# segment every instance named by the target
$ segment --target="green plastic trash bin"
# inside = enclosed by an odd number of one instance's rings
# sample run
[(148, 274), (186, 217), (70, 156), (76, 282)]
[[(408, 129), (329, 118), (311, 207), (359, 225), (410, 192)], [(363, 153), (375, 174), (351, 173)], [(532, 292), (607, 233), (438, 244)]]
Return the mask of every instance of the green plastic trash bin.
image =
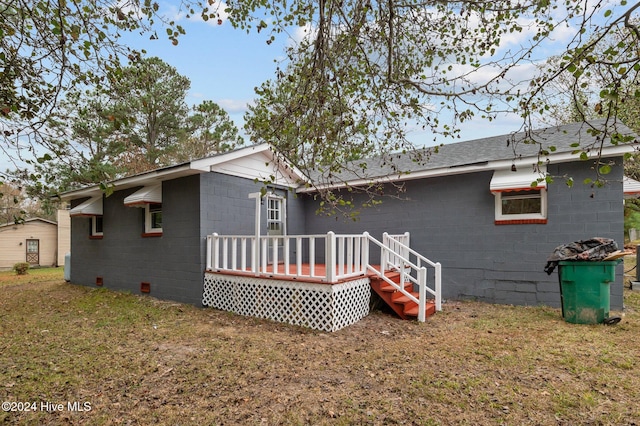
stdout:
[(558, 262), (563, 319), (567, 322), (581, 324), (597, 324), (602, 323), (609, 317), (610, 305), (610, 283), (615, 281), (615, 267), (621, 260), (613, 261), (562, 261)]

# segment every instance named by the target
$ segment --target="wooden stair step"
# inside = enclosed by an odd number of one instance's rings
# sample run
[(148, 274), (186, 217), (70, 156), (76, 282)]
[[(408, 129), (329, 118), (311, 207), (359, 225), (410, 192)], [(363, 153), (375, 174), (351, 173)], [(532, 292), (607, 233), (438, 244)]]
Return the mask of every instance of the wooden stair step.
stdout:
[[(380, 290), (384, 292), (388, 292), (392, 293), (398, 291), (395, 287), (385, 282), (384, 282), (380, 284)], [(410, 283), (405, 283), (404, 288), (406, 289), (404, 290), (412, 289), (413, 285)]]
[[(426, 304), (425, 308), (426, 312), (425, 313), (427, 318), (428, 317), (435, 314), (436, 310), (435, 307), (435, 303), (428, 301)], [(419, 308), (418, 305), (414, 306), (414, 307), (407, 309), (404, 310), (404, 313), (406, 316), (417, 317), (419, 312)]]
[[(377, 276), (369, 276), (370, 282), (372, 288), (399, 317), (406, 320), (410, 320), (418, 317), (419, 309), (419, 305), (392, 285), (383, 279)], [(400, 279), (400, 273), (395, 271), (385, 273), (385, 277), (390, 280), (399, 285)], [(425, 307), (425, 317), (435, 314), (435, 305), (432, 300), (428, 300)], [(413, 291), (413, 283), (405, 281), (404, 286), (405, 291), (411, 294), (417, 299), (420, 294)]]
[[(403, 304), (411, 303), (415, 303), (415, 302), (411, 300), (408, 296), (399, 291), (393, 295), (392, 296), (392, 301), (396, 303)], [(419, 293), (415, 292), (410, 292), (411, 295), (418, 299), (419, 297)]]

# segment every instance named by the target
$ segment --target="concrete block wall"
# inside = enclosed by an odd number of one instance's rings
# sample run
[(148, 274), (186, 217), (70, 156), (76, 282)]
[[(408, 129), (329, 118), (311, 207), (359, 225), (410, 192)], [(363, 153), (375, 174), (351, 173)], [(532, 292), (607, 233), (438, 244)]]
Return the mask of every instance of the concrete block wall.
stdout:
[(104, 287), (139, 294), (142, 281), (150, 283), (150, 296), (197, 305), (201, 304), (203, 270), (201, 260), (201, 246), (199, 238), (199, 188), (198, 175), (163, 182), (163, 234), (158, 237), (143, 237), (144, 227), (144, 209), (124, 206), (124, 198), (140, 188), (133, 188), (116, 192), (105, 198), (103, 204), (103, 228), (104, 234), (102, 239), (89, 239), (90, 218), (78, 217), (72, 219), (71, 282), (96, 287), (96, 277), (102, 277)]
[[(251, 180), (218, 173), (206, 173), (201, 176), (201, 237), (204, 242), (207, 236), (215, 232), (222, 235), (244, 235), (251, 236), (255, 234), (255, 212), (256, 200), (248, 197), (250, 193), (260, 192), (263, 187), (262, 183)], [(294, 192), (285, 188), (272, 188), (278, 195), (286, 197), (287, 213), (287, 233), (291, 235), (304, 233), (304, 217), (302, 200), (297, 197)], [(266, 203), (262, 203), (261, 208), (261, 234), (266, 235)], [(204, 263), (207, 249), (203, 246), (202, 258)]]
[[(159, 298), (198, 305), (202, 304), (203, 276), (206, 265), (206, 236), (212, 233), (254, 235), (255, 200), (247, 198), (249, 193), (261, 191), (262, 184), (246, 179), (215, 173), (205, 173), (163, 182), (163, 234), (158, 237), (143, 237), (144, 227), (144, 209), (124, 206), (124, 199), (141, 187), (113, 192), (103, 203), (103, 237), (99, 239), (89, 239), (91, 219), (86, 217), (74, 217), (71, 222), (72, 235), (71, 282), (96, 287), (96, 278), (103, 278), (103, 287), (139, 294), (141, 281), (151, 283), (150, 295)], [(303, 233), (302, 202), (287, 190), (288, 224), (289, 233)], [(72, 201), (72, 206), (78, 205), (83, 199)], [(262, 217), (267, 218), (263, 210)]]
[[(548, 189), (548, 224), (534, 224), (495, 225), (495, 200), (489, 189), (493, 172), (489, 171), (410, 181), (406, 182), (402, 200), (387, 197), (381, 205), (363, 210), (357, 223), (340, 217), (329, 218), (316, 215), (317, 202), (310, 197), (306, 197), (306, 233), (323, 233), (331, 230), (337, 233), (360, 233), (366, 231), (379, 240), (383, 232), (396, 233), (411, 232), (411, 247), (443, 266), (443, 292), (446, 299), (472, 299), (505, 304), (561, 306), (557, 273), (548, 276), (543, 270), (547, 258), (557, 246), (595, 236), (613, 238), (621, 245), (623, 240), (622, 168), (618, 167), (608, 176), (611, 182), (603, 188), (593, 188), (582, 183), (585, 178), (594, 177), (591, 162), (577, 162), (549, 166), (547, 171), (558, 178)], [(618, 267), (616, 282), (612, 285), (611, 306), (613, 310), (622, 308), (622, 268)], [(573, 176), (575, 184), (570, 189), (560, 176)], [(377, 253), (372, 253), (373, 261)]]
[[(494, 197), (489, 190), (492, 171), (418, 180), (406, 182), (402, 199), (388, 198), (381, 205), (362, 210), (359, 221), (316, 215), (319, 200), (287, 191), (288, 234), (361, 233), (366, 231), (379, 240), (383, 232), (396, 233), (411, 232), (411, 246), (430, 259), (443, 263), (443, 297), (451, 299), (469, 298), (495, 303), (560, 306), (558, 274), (547, 275), (543, 270), (548, 256), (559, 245), (596, 236), (612, 238), (622, 244), (623, 238), (622, 168), (617, 166), (609, 176), (610, 183), (603, 188), (595, 188), (582, 184), (585, 177), (594, 177), (590, 161), (548, 166), (548, 171), (555, 176), (571, 175), (576, 183), (569, 189), (559, 177), (548, 187), (548, 224), (494, 225)], [(103, 239), (89, 239), (90, 218), (72, 218), (72, 240), (71, 279), (74, 283), (95, 286), (97, 276), (103, 278), (104, 287), (140, 293), (140, 282), (151, 282), (151, 296), (198, 305), (202, 302), (203, 273), (206, 263), (206, 236), (212, 233), (254, 235), (255, 200), (247, 198), (249, 193), (261, 191), (262, 183), (212, 172), (163, 182), (163, 234), (159, 237), (143, 237), (143, 209), (123, 206), (124, 198), (139, 188), (118, 191), (104, 199)], [(611, 294), (611, 308), (622, 309), (622, 269), (620, 265)], [(370, 254), (373, 262), (379, 255), (375, 251)], [(73, 201), (72, 207), (84, 200)]]
[[(255, 200), (248, 197), (250, 193), (260, 192), (263, 187), (262, 183), (251, 180), (218, 173), (205, 173), (200, 176), (201, 188), (201, 234), (203, 238), (215, 232), (228, 235), (255, 235)], [(287, 199), (287, 226), (288, 234), (302, 233), (304, 229), (304, 219), (302, 201), (291, 191), (285, 188), (278, 188), (278, 193)], [(265, 234), (266, 214), (266, 205), (261, 205), (262, 233)]]

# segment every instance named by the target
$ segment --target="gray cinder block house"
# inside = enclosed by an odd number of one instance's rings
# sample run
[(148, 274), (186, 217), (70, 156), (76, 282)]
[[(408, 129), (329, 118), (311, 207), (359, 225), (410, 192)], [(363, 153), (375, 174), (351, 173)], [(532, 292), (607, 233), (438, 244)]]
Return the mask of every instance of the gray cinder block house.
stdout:
[[(232, 277), (247, 275), (256, 279), (281, 278), (294, 285), (341, 282), (327, 270), (327, 275), (305, 275), (299, 265), (280, 272), (275, 264), (328, 264), (331, 256), (341, 257), (335, 274), (354, 277), (367, 275), (361, 263), (380, 263), (382, 246), (356, 243), (358, 233), (383, 241), (383, 233), (407, 236), (406, 245), (441, 267), (441, 296), (445, 299), (473, 299), (493, 303), (560, 306), (558, 277), (543, 272), (547, 257), (558, 245), (598, 236), (623, 241), (623, 157), (638, 147), (637, 139), (616, 145), (607, 140), (602, 145), (589, 129), (604, 125), (602, 120), (588, 125), (581, 123), (538, 130), (533, 135), (515, 134), (444, 145), (423, 164), (399, 159), (398, 168), (409, 173), (400, 175), (371, 160), (368, 176), (342, 177), (354, 186), (377, 180), (387, 185), (404, 184), (403, 197), (386, 199), (379, 205), (362, 210), (357, 221), (316, 215), (319, 201), (312, 188), (303, 184), (308, 178), (284, 161), (266, 145), (258, 145), (114, 181), (112, 194), (106, 197), (97, 186), (63, 193), (62, 198), (71, 202), (71, 279), (72, 283), (113, 288), (191, 304), (216, 306), (215, 294), (239, 287)], [(616, 281), (611, 288), (611, 307), (614, 311), (623, 307), (622, 267), (618, 268)], [(606, 185), (599, 187), (582, 183), (597, 176), (596, 157), (606, 166)], [(632, 134), (628, 128), (618, 123), (616, 133)], [(229, 278), (207, 277), (214, 272), (230, 273)], [(525, 143), (532, 135), (537, 143)], [(566, 183), (569, 177), (575, 182), (571, 187)], [(275, 182), (264, 187), (264, 179)], [(301, 291), (288, 289), (299, 297)], [(227, 293), (228, 300), (238, 297)]]

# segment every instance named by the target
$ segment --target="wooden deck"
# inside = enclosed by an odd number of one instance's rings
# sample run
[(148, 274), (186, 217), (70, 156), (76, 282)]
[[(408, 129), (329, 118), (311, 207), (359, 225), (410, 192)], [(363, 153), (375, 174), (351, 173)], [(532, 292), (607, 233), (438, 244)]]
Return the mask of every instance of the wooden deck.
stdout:
[[(285, 273), (285, 264), (280, 264), (275, 272), (272, 268), (265, 273), (257, 274), (250, 271), (219, 271), (207, 270), (205, 274), (205, 291), (207, 298), (205, 305), (246, 315), (268, 318), (299, 325), (307, 325), (312, 324), (311, 328), (333, 331), (356, 321), (367, 315), (372, 289), (401, 319), (410, 320), (418, 318), (420, 311), (417, 301), (420, 296), (408, 281), (403, 284), (405, 294), (385, 280), (389, 280), (398, 285), (402, 275), (396, 271), (386, 271), (384, 280), (375, 274), (362, 274), (335, 282), (328, 282), (322, 277), (309, 277), (312, 265), (304, 264), (297, 273), (301, 276), (294, 277), (290, 275), (295, 266), (290, 264), (289, 277)], [(433, 315), (436, 310), (435, 300), (430, 299), (425, 302), (425, 317)], [(325, 274), (326, 265), (318, 264), (313, 267), (314, 274)]]
[[(342, 283), (360, 279), (366, 276), (370, 278), (374, 274), (362, 274), (344, 279), (341, 279), (336, 282), (331, 283), (324, 280), (326, 273), (326, 264), (314, 264), (313, 267), (308, 263), (301, 264), (300, 272), (296, 270), (296, 264), (289, 264), (289, 276), (285, 272), (286, 270), (284, 262), (277, 265), (277, 270), (274, 274), (273, 265), (269, 265), (266, 272), (254, 273), (248, 268), (244, 271), (212, 270), (208, 270), (205, 272), (234, 276), (247, 276), (264, 278), (305, 283), (306, 282), (314, 284), (324, 284), (328, 285)], [(340, 272), (336, 266), (336, 274)], [(375, 265), (377, 269), (380, 265)], [(291, 276), (292, 274), (297, 276)]]

